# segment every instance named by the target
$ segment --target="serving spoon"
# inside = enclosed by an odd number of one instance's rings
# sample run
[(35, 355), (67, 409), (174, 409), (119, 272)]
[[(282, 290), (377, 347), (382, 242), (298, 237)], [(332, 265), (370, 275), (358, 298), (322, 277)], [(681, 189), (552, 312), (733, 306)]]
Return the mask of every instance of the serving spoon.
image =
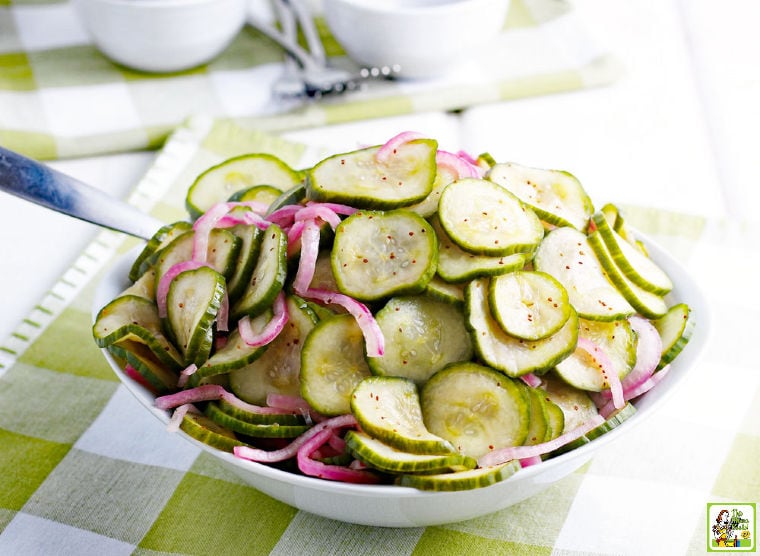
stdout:
[(0, 147), (0, 190), (55, 211), (116, 231), (147, 240), (165, 223), (129, 204), (75, 178), (54, 169), (49, 166), (7, 149)]

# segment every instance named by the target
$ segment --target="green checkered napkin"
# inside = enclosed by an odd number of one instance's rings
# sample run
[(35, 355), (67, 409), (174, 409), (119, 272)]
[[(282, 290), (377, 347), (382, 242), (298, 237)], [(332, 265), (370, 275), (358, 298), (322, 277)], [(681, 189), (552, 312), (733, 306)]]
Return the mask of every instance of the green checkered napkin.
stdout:
[[(273, 131), (424, 111), (457, 109), (475, 104), (587, 87), (611, 81), (616, 69), (610, 58), (590, 41), (569, 5), (562, 0), (513, 0), (504, 30), (491, 59), (478, 61), (486, 67), (472, 75), (422, 82), (373, 82), (362, 92), (304, 105), (274, 102), (269, 91), (281, 73), (282, 51), (259, 33), (247, 26), (223, 54), (206, 66), (176, 74), (156, 75), (133, 71), (110, 62), (93, 46), (68, 0), (0, 0), (0, 145), (42, 160), (159, 147), (170, 132), (190, 115), (200, 113), (243, 120), (256, 129)], [(345, 54), (330, 34), (322, 18), (317, 20), (329, 56), (345, 63)]]
[[(106, 268), (136, 241), (106, 230), (100, 233), (51, 291), (0, 347), (0, 554), (237, 554), (454, 555), (615, 553), (644, 554), (702, 553), (707, 545), (706, 502), (760, 500), (760, 376), (756, 357), (749, 346), (755, 345), (760, 302), (755, 294), (760, 261), (757, 255), (758, 228), (644, 208), (627, 207), (627, 218), (671, 250), (700, 281), (713, 306), (713, 338), (701, 362), (657, 414), (597, 453), (591, 462), (528, 501), (484, 517), (452, 525), (405, 529), (384, 529), (336, 522), (296, 510), (245, 485), (177, 435), (169, 433), (119, 383), (90, 337), (93, 290)], [(201, 169), (240, 152), (265, 151), (277, 154), (295, 166), (315, 155), (308, 148), (228, 123), (197, 116), (175, 132), (130, 200), (166, 221), (184, 216), (182, 204), (187, 186)]]

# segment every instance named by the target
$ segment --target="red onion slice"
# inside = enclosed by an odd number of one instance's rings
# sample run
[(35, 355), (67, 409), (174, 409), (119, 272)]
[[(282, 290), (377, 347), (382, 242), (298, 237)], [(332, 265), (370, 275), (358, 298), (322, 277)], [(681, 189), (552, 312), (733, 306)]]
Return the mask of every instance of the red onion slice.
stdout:
[(260, 414), (282, 414), (283, 410), (279, 408), (263, 407), (247, 403), (217, 384), (208, 384), (155, 398), (155, 406), (159, 409), (167, 410), (178, 407), (182, 405), (208, 401), (223, 400), (232, 405), (244, 411)]
[(413, 140), (422, 138), (425, 136), (415, 131), (406, 131), (398, 134), (390, 139), (382, 145), (375, 155), (376, 161), (382, 163), (387, 162), (390, 157), (395, 154), (398, 148), (402, 145)]
[(311, 458), (312, 453), (318, 448), (326, 443), (333, 433), (331, 430), (324, 430), (315, 435), (307, 441), (298, 449), (296, 457), (299, 469), (306, 475), (312, 476), (324, 479), (349, 483), (372, 484), (378, 483), (380, 480), (379, 476), (372, 472), (367, 470), (357, 470), (346, 466), (330, 465), (317, 461)]
[(483, 174), (480, 168), (471, 164), (465, 159), (448, 151), (438, 150), (436, 154), (436, 161), (437, 165), (444, 167), (448, 169), (458, 176), (459, 179), (466, 178), (480, 178)]
[(622, 385), (618, 374), (615, 370), (611, 361), (602, 348), (592, 341), (584, 337), (579, 337), (577, 347), (587, 352), (593, 358), (609, 387), (609, 391), (615, 407), (622, 408), (625, 404)]
[(531, 387), (535, 388), (540, 386), (542, 382), (540, 377), (539, 377), (533, 373), (528, 373), (520, 377), (524, 383)]
[(280, 291), (277, 296), (273, 305), (273, 316), (260, 332), (256, 333), (253, 329), (250, 317), (246, 316), (240, 319), (238, 323), (238, 330), (241, 337), (248, 346), (255, 347), (259, 347), (271, 343), (279, 334), (287, 323), (289, 318), (284, 291)]
[(320, 228), (314, 219), (304, 221), (303, 230), (301, 236), (301, 250), (298, 268), (296, 274), (293, 284), (295, 292), (299, 295), (303, 295), (309, 287), (313, 279), (319, 250), (320, 234)]
[(478, 460), (479, 467), (496, 466), (511, 460), (516, 459), (523, 460), (551, 452), (568, 443), (582, 436), (603, 423), (605, 419), (600, 415), (595, 415), (585, 423), (569, 431), (550, 441), (529, 446), (520, 446), (508, 447), (492, 451), (482, 456)]

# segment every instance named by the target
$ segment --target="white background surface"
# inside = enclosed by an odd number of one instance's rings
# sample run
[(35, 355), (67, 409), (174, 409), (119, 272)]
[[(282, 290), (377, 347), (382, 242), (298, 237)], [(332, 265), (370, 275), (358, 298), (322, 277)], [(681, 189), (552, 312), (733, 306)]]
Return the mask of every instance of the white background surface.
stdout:
[[(339, 150), (383, 141), (400, 130), (414, 129), (438, 138), (443, 148), (490, 152), (499, 160), (510, 160), (531, 165), (566, 169), (578, 176), (596, 203), (610, 202), (649, 205), (697, 214), (735, 219), (756, 218), (760, 197), (758, 185), (760, 110), (760, 42), (756, 34), (760, 21), (760, 3), (750, 0), (573, 0), (574, 5), (590, 34), (619, 59), (623, 72), (615, 83), (606, 87), (477, 107), (456, 115), (434, 113), (356, 123), (289, 133), (285, 137)], [(0, 193), (0, 242), (2, 249), (0, 336), (6, 337), (32, 309), (95, 234), (95, 227)], [(120, 197), (132, 188), (150, 164), (155, 153), (134, 153), (54, 162), (53, 166)]]

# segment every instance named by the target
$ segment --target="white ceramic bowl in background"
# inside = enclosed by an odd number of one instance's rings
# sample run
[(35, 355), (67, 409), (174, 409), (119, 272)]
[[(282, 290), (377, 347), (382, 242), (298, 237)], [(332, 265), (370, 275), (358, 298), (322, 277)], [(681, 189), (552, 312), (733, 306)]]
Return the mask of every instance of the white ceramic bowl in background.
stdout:
[(85, 26), (97, 47), (110, 59), (127, 67), (148, 72), (171, 72), (189, 69), (210, 61), (224, 50), (241, 30), (246, 20), (247, 0), (73, 0)]
[(452, 71), (484, 47), (504, 28), (510, 0), (323, 0), (324, 16), (331, 31), (350, 57), (360, 64), (368, 66), (400, 66), (399, 76), (406, 78), (426, 78), (440, 76)]
[[(522, 469), (504, 481), (484, 488), (454, 492), (429, 492), (406, 487), (382, 485), (356, 485), (329, 481), (295, 474), (261, 464), (243, 460), (199, 442), (180, 431), (176, 433), (206, 452), (253, 487), (286, 504), (324, 517), (360, 524), (394, 527), (418, 527), (460, 521), (485, 515), (525, 500), (570, 474), (590, 459), (599, 448), (626, 435), (631, 429), (652, 415), (679, 386), (697, 360), (708, 339), (710, 319), (707, 302), (695, 282), (682, 266), (657, 245), (643, 237), (651, 257), (669, 274), (676, 287), (667, 297), (668, 303), (687, 302), (691, 308), (696, 322), (696, 328), (686, 348), (672, 364), (670, 371), (655, 388), (634, 401), (637, 412), (619, 426), (581, 447), (533, 466)], [(127, 272), (142, 247), (138, 246), (122, 257), (106, 273), (96, 292), (93, 307), (93, 319), (100, 309), (128, 286)], [(130, 392), (165, 425), (170, 415), (154, 406), (154, 396), (124, 374), (113, 358), (103, 351), (112, 368)]]

